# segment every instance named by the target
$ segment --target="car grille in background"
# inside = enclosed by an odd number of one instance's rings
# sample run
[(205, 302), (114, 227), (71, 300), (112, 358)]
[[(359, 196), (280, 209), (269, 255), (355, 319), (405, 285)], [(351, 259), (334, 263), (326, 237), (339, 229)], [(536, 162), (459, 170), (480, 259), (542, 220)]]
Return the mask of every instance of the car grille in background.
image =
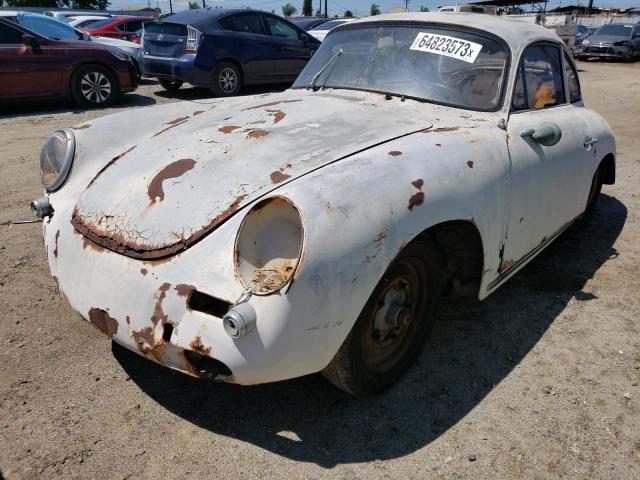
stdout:
[(605, 44), (603, 45), (590, 45), (588, 49), (587, 48), (588, 53), (605, 54), (612, 53), (611, 45), (609, 44)]

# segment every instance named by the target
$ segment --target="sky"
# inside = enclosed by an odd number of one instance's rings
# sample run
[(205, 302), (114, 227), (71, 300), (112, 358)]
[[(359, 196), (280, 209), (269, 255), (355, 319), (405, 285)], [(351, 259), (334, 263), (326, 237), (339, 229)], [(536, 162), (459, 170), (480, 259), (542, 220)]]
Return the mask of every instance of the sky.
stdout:
[[(329, 16), (342, 15), (347, 8), (359, 16), (367, 16), (372, 3), (378, 4), (383, 14), (390, 9), (404, 6), (404, 0), (328, 0)], [(273, 10), (281, 15), (281, 6), (291, 2), (298, 10), (297, 15), (301, 15), (303, 0), (205, 0), (208, 6), (217, 5), (228, 8), (240, 8), (249, 7), (269, 11)], [(169, 12), (169, 0), (110, 0), (110, 9), (137, 6), (147, 6), (148, 2), (153, 6), (159, 6), (163, 12)], [(432, 11), (436, 11), (437, 7), (446, 4), (455, 4), (455, 1), (439, 0), (411, 0), (409, 4), (409, 11), (419, 11), (422, 4)], [(625, 8), (640, 6), (640, 0), (594, 0), (593, 5), (597, 7), (608, 7)], [(547, 8), (554, 8), (559, 5), (586, 4), (589, 0), (550, 0)], [(172, 0), (174, 11), (184, 10), (189, 0)], [(321, 0), (313, 0), (314, 12), (317, 8)], [(197, 0), (200, 4), (203, 0)]]

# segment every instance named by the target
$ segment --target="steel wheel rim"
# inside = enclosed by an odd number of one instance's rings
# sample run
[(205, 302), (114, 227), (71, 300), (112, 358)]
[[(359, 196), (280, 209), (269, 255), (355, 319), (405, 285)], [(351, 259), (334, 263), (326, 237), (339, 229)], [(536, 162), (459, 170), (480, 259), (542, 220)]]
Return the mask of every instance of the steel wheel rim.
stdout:
[(80, 84), (80, 89), (83, 96), (92, 103), (103, 103), (110, 97), (112, 89), (111, 83), (106, 75), (96, 71), (92, 71), (85, 74), (82, 78)]
[[(378, 293), (376, 298), (372, 299), (373, 307), (362, 331), (362, 340), (361, 356), (364, 366), (370, 371), (376, 373), (384, 373), (390, 371), (402, 360), (409, 348), (412, 340), (425, 313), (426, 301), (427, 276), (423, 262), (415, 257), (407, 257), (395, 264), (383, 277), (384, 286)], [(397, 326), (393, 327), (388, 321), (393, 317)], [(390, 309), (389, 300), (393, 303)]]
[(222, 91), (226, 93), (230, 93), (235, 91), (238, 82), (238, 78), (234, 70), (230, 68), (224, 68), (219, 74), (218, 83)]

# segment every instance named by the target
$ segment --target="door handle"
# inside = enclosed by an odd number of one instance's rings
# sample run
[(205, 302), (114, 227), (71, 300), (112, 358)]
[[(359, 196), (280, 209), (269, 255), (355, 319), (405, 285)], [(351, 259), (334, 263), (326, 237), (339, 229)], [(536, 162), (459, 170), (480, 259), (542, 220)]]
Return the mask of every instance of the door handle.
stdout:
[(590, 150), (593, 145), (594, 145), (599, 142), (598, 138), (594, 137), (587, 137), (584, 142), (583, 145), (587, 150)]

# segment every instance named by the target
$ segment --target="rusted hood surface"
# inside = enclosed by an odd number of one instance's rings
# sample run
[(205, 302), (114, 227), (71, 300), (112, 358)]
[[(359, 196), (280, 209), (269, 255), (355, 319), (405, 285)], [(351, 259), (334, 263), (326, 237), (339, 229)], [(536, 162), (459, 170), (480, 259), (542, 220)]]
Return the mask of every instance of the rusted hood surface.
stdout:
[(123, 153), (110, 160), (88, 185), (78, 200), (72, 221), (78, 231), (103, 247), (136, 258), (152, 259), (165, 257), (186, 249), (244, 206), (283, 184), (320, 167), (377, 144), (430, 127), (429, 115), (414, 102), (386, 101), (379, 95), (365, 94), (311, 93), (300, 91), (289, 91), (277, 95), (229, 99), (185, 117), (153, 119), (153, 109), (149, 109), (149, 121), (158, 122), (158, 128), (150, 135), (138, 139), (135, 145), (123, 145)]

